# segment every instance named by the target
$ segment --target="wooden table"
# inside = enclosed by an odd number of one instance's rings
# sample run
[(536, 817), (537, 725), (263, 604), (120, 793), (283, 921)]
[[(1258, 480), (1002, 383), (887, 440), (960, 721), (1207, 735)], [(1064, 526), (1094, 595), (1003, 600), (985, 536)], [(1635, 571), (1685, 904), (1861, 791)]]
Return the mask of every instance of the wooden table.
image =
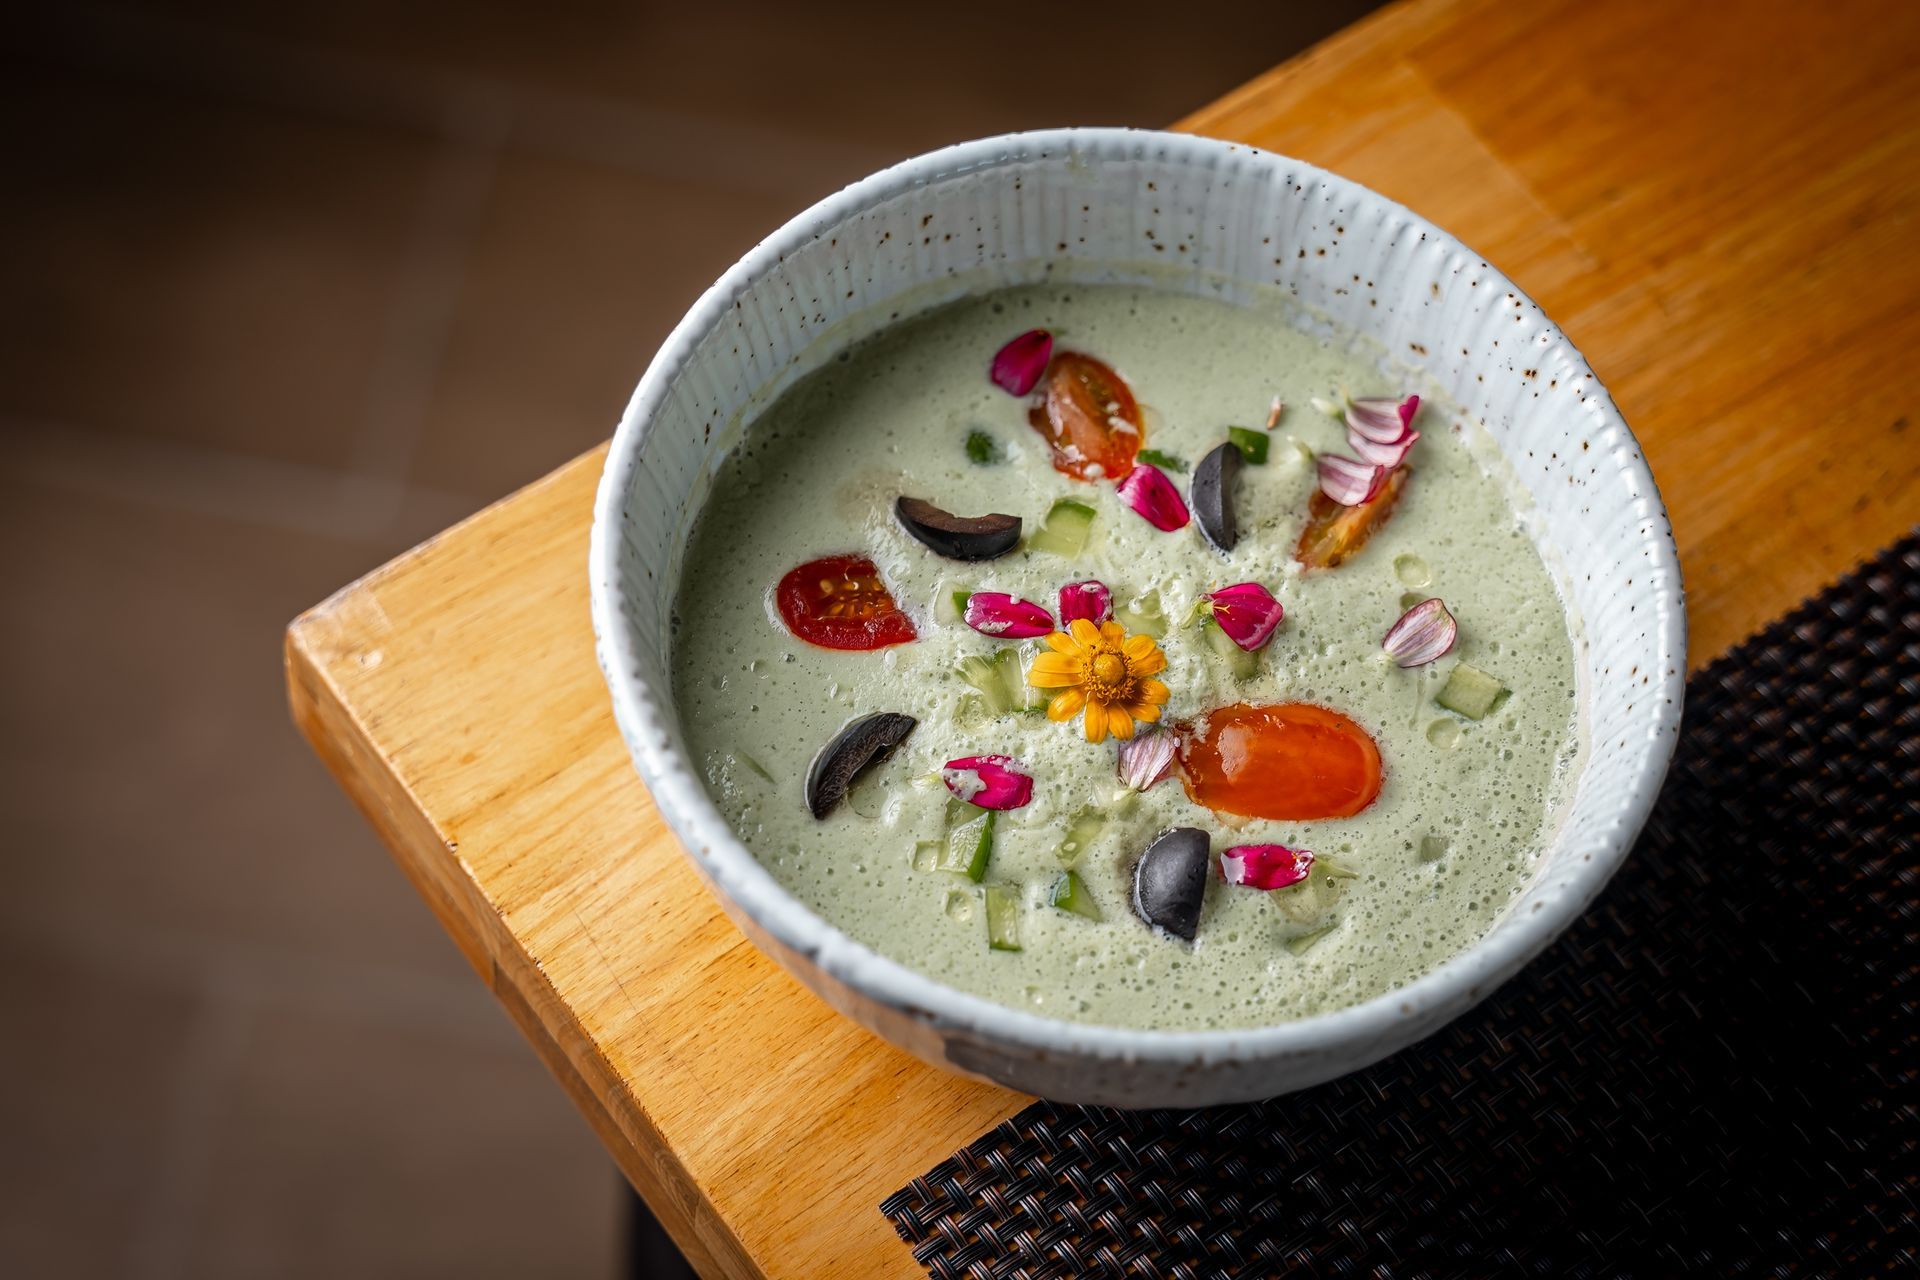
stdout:
[[(1690, 593), (1694, 664), (1711, 658), (1920, 518), (1920, 360), (1920, 3), (1611, 3), (1418, 0), (1387, 9), (1182, 122), (1182, 128), (1260, 145), (1326, 165), (1407, 203), (1479, 248), (1534, 295), (1584, 350), (1638, 432), (1671, 510)], [(1027, 1102), (1020, 1095), (938, 1074), (837, 1017), (748, 945), (717, 908), (662, 826), (617, 737), (592, 649), (584, 566), (598, 450), (369, 575), (295, 621), (286, 640), (296, 719), (687, 1255), (706, 1276), (916, 1276), (913, 1260), (875, 1207), (880, 1198)]]

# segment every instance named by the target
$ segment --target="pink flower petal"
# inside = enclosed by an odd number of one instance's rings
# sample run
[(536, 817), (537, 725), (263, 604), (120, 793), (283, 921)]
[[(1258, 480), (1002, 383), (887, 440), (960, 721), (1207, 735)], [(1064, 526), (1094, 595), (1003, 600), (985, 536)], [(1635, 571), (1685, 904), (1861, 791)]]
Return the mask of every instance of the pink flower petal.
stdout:
[(1120, 497), (1135, 511), (1161, 531), (1173, 531), (1188, 525), (1190, 518), (1189, 511), (1177, 488), (1160, 468), (1143, 463), (1138, 465), (1116, 486)]
[(1040, 605), (1017, 599), (1005, 592), (972, 592), (967, 601), (963, 617), (967, 625), (983, 634), (997, 638), (1017, 639), (1044, 636), (1057, 629), (1050, 614)]
[(1315, 855), (1310, 851), (1277, 844), (1257, 844), (1230, 847), (1221, 853), (1220, 862), (1222, 877), (1228, 884), (1266, 890), (1284, 888), (1300, 882), (1310, 873)]
[(1407, 610), (1385, 635), (1381, 646), (1401, 667), (1408, 668), (1428, 664), (1451, 651), (1457, 642), (1458, 634), (1456, 621), (1439, 598), (1430, 598)]
[(1358, 506), (1369, 500), (1377, 493), (1388, 472), (1388, 468), (1361, 462), (1339, 455), (1323, 455), (1317, 461), (1319, 487), (1328, 498), (1343, 506)]
[(1037, 329), (1022, 334), (1007, 343), (994, 357), (990, 370), (991, 381), (1014, 396), (1024, 396), (1031, 392), (1044, 373), (1050, 360), (1053, 342), (1052, 335), (1047, 330)]
[(1284, 617), (1284, 608), (1262, 584), (1248, 581), (1211, 592), (1207, 597), (1213, 617), (1223, 631), (1237, 646), (1246, 651), (1257, 650), (1268, 641)]
[(1176, 734), (1160, 730), (1141, 730), (1132, 739), (1120, 742), (1118, 754), (1118, 773), (1123, 783), (1132, 790), (1144, 792), (1166, 778), (1172, 770), (1176, 746)]
[(1349, 401), (1345, 414), (1345, 420), (1350, 430), (1376, 443), (1387, 444), (1395, 443), (1411, 430), (1411, 424), (1420, 404), (1419, 396), (1415, 395), (1398, 402), (1390, 398), (1366, 398)]
[(1032, 799), (1033, 780), (1021, 762), (1011, 757), (998, 754), (950, 760), (942, 769), (942, 780), (954, 795), (966, 803), (985, 809), (1004, 810), (1022, 807)]
[(1390, 470), (1400, 465), (1409, 450), (1420, 437), (1418, 432), (1406, 432), (1399, 441), (1392, 443), (1380, 443), (1369, 439), (1350, 427), (1347, 442), (1361, 461)]
[(1059, 590), (1059, 618), (1061, 627), (1065, 628), (1074, 620), (1082, 618), (1098, 623), (1111, 618), (1111, 593), (1105, 585), (1094, 579), (1065, 585)]

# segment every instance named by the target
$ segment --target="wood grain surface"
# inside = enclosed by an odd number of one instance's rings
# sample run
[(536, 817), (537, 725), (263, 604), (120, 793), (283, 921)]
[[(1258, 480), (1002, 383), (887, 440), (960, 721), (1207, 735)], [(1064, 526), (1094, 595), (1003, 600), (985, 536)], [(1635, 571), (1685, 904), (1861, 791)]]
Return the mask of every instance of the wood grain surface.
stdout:
[[(1920, 342), (1920, 4), (1417, 1), (1391, 7), (1182, 122), (1182, 128), (1272, 148), (1330, 167), (1403, 201), (1481, 250), (1535, 296), (1587, 355), (1639, 435), (1672, 514), (1687, 581), (1697, 666), (1920, 520), (1920, 440), (1907, 383)], [(922, 1275), (875, 1207), (880, 1198), (1024, 1104), (1022, 1096), (938, 1074), (835, 1015), (743, 941), (680, 855), (627, 761), (593, 657), (584, 569), (597, 450), (350, 586), (293, 623), (286, 644), (291, 701), (299, 724), (692, 1261), (706, 1276), (861, 1277)]]

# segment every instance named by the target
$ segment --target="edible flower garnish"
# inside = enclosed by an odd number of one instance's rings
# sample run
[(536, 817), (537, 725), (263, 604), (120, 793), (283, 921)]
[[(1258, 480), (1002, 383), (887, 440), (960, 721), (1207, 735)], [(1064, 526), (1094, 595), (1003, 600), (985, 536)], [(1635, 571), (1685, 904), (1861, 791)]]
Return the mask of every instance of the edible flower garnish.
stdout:
[(1399, 402), (1387, 397), (1348, 399), (1344, 419), (1350, 432), (1377, 443), (1392, 444), (1411, 432), (1411, 424), (1421, 402), (1417, 395), (1411, 395)]
[(1366, 439), (1349, 431), (1349, 445), (1362, 462), (1387, 469), (1397, 467), (1420, 437), (1419, 432), (1408, 432), (1402, 440), (1392, 444), (1381, 444)]
[(1222, 878), (1229, 884), (1265, 890), (1284, 888), (1302, 882), (1311, 871), (1316, 856), (1311, 851), (1291, 848), (1278, 844), (1237, 845), (1224, 850), (1219, 858)]
[(1059, 590), (1059, 618), (1062, 625), (1070, 625), (1074, 620), (1083, 618), (1098, 624), (1111, 618), (1111, 593), (1105, 585), (1094, 579), (1066, 584)]
[(977, 591), (967, 597), (963, 618), (966, 624), (981, 633), (995, 638), (1016, 639), (1043, 636), (1054, 630), (1053, 618), (1043, 607), (1001, 592)]
[(1382, 466), (1361, 462), (1339, 455), (1326, 455), (1317, 460), (1319, 488), (1329, 499), (1342, 506), (1355, 507), (1363, 505), (1378, 492), (1390, 469)]
[(991, 381), (1012, 395), (1025, 397), (1037, 385), (1051, 358), (1053, 339), (1049, 331), (1037, 329), (1022, 334), (1007, 343), (994, 357), (990, 370)]
[(1027, 681), (1035, 688), (1060, 690), (1050, 701), (1046, 712), (1050, 720), (1065, 722), (1084, 711), (1085, 740), (1097, 744), (1109, 734), (1124, 740), (1134, 737), (1134, 721), (1157, 721), (1170, 695), (1164, 682), (1150, 678), (1166, 668), (1166, 658), (1149, 635), (1128, 636), (1119, 623), (1076, 619), (1065, 632), (1055, 632), (1046, 638), (1053, 652), (1040, 654), (1032, 662)]
[(1265, 645), (1284, 618), (1284, 608), (1262, 584), (1247, 582), (1219, 589), (1207, 594), (1204, 605), (1221, 629), (1240, 649), (1251, 652)]
[(1399, 465), (1421, 435), (1410, 426), (1420, 404), (1417, 394), (1399, 402), (1382, 398), (1351, 401), (1345, 416), (1348, 429), (1348, 443), (1361, 461), (1390, 469)]
[(1190, 520), (1189, 511), (1176, 486), (1159, 468), (1147, 463), (1138, 463), (1117, 486), (1118, 494), (1131, 508), (1161, 531), (1170, 532), (1184, 527)]
[(1171, 774), (1177, 745), (1175, 735), (1160, 729), (1150, 729), (1139, 732), (1132, 739), (1120, 741), (1117, 767), (1122, 784), (1135, 791), (1145, 792)]
[(1383, 650), (1403, 669), (1431, 663), (1451, 651), (1457, 642), (1457, 622), (1439, 598), (1429, 598), (1412, 607), (1389, 629), (1382, 641)]
[(1033, 780), (1021, 762), (1009, 756), (995, 754), (951, 760), (942, 767), (941, 776), (949, 791), (962, 801), (983, 809), (1006, 810), (1025, 806), (1032, 798)]

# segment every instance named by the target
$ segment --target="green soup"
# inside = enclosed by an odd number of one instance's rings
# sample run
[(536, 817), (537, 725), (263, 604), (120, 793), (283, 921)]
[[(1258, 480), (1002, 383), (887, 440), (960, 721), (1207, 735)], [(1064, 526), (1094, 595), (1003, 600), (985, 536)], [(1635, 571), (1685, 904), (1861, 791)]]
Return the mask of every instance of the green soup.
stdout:
[[(836, 927), (911, 968), (996, 1001), (1068, 1020), (1164, 1029), (1263, 1025), (1350, 1005), (1407, 983), (1478, 940), (1529, 879), (1566, 799), (1581, 747), (1571, 625), (1498, 456), (1454, 407), (1426, 400), (1400, 504), (1359, 553), (1337, 568), (1305, 571), (1293, 555), (1317, 482), (1314, 454), (1348, 453), (1345, 428), (1312, 400), (1404, 392), (1381, 374), (1379, 354), (1313, 327), (1279, 300), (1252, 307), (1117, 286), (1020, 288), (970, 299), (893, 327), (833, 359), (764, 410), (716, 478), (688, 551), (671, 657), (686, 738), (715, 802), (750, 850), (790, 891)], [(1079, 721), (1056, 722), (979, 674), (1002, 650), (1016, 675), (1046, 643), (991, 638), (957, 617), (955, 592), (998, 591), (1055, 611), (1060, 586), (1094, 578), (1107, 585), (1130, 632), (1161, 626), (1167, 723), (1192, 724), (1226, 703), (1312, 703), (1343, 713), (1372, 735), (1383, 765), (1378, 798), (1354, 817), (1308, 821), (1249, 820), (1195, 805), (1177, 775), (1141, 793), (1121, 785), (1113, 740), (1089, 744)], [(1208, 545), (1195, 525), (1163, 533), (1122, 502), (1113, 484), (1061, 475), (1022, 398), (989, 382), (987, 368), (1004, 342), (1033, 327), (1053, 331), (1057, 351), (1089, 352), (1119, 371), (1142, 407), (1143, 444), (1184, 492), (1198, 461), (1239, 425), (1266, 439), (1265, 462), (1244, 466), (1234, 487), (1242, 536), (1227, 555)], [(1224, 883), (1215, 862), (1191, 943), (1149, 927), (1132, 906), (1134, 864), (1159, 832), (1177, 825), (1205, 830), (1214, 849), (1275, 842), (1317, 855), (1305, 881), (1272, 891)], [(794, 566), (836, 553), (868, 556), (918, 638), (863, 653), (819, 648), (789, 632), (772, 592)], [(810, 814), (802, 788), (815, 755), (851, 718), (885, 710), (917, 718), (914, 731), (822, 820)], [(1025, 541), (1002, 557), (972, 564), (938, 556), (899, 525), (893, 503), (905, 493), (966, 516), (998, 511), (1023, 517)], [(1013, 757), (1034, 780), (1030, 803), (996, 813), (981, 865), (981, 812), (954, 799), (940, 775), (946, 761), (989, 754)], [(1285, 607), (1285, 621), (1258, 653), (1240, 654), (1193, 612), (1206, 592), (1247, 581), (1263, 583)], [(1440, 597), (1459, 624), (1457, 648), (1428, 665), (1403, 670), (1382, 651), (1382, 637), (1410, 603)], [(1093, 509), (1083, 546), (1041, 531), (1062, 498)], [(1270, 432), (1264, 425), (1276, 396), (1287, 406)]]

